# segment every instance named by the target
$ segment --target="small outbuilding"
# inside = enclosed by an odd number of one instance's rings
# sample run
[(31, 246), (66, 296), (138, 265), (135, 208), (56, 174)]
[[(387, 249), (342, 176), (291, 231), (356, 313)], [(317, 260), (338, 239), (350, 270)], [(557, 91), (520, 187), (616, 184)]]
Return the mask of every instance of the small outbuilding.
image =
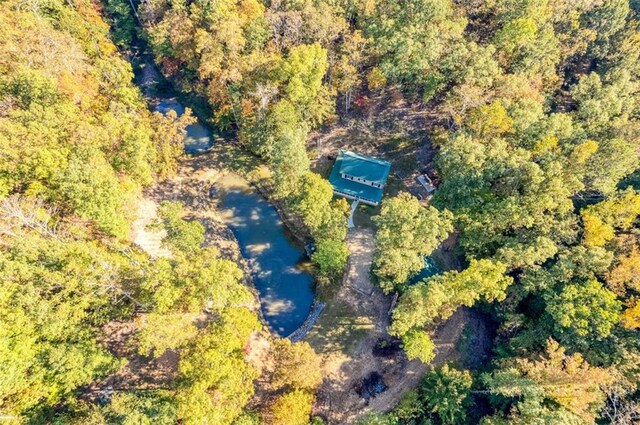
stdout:
[(373, 205), (378, 205), (382, 199), (384, 186), (386, 185), (391, 166), (389, 162), (373, 157), (366, 156), (345, 150), (340, 150), (339, 154), (335, 162), (329, 178), (330, 183), (332, 184), (334, 193), (350, 199), (358, 200), (366, 204)]

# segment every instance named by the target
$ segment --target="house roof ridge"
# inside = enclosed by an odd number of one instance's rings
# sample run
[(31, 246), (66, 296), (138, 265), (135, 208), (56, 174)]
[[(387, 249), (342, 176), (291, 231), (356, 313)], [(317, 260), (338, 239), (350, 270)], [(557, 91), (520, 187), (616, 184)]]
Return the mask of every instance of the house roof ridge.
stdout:
[(391, 162), (375, 157), (371, 156), (367, 156), (348, 150), (344, 149), (340, 149), (340, 152), (359, 159), (362, 160), (374, 163), (378, 165), (387, 166), (391, 166)]

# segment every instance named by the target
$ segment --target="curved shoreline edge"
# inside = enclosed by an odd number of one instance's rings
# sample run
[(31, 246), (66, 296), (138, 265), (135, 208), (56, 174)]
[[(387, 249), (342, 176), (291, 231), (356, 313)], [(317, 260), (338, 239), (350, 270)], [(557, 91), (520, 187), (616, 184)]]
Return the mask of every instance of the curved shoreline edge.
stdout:
[(301, 326), (289, 335), (290, 336), (285, 337), (294, 342), (298, 342), (304, 339), (308, 333), (316, 323), (320, 315), (326, 306), (326, 304), (319, 301), (316, 297), (312, 304), (311, 309), (309, 314)]

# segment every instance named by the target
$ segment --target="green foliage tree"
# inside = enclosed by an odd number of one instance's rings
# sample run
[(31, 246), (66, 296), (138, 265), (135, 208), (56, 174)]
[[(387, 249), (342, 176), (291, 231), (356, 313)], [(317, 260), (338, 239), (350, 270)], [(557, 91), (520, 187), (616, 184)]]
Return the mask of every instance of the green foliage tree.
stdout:
[(451, 222), (452, 216), (447, 210), (441, 212), (432, 207), (424, 208), (417, 199), (407, 193), (402, 193), (396, 197), (383, 200), (380, 214), (373, 219), (378, 227), (376, 234), (376, 251), (373, 270), (379, 280), (380, 285), (386, 293), (399, 289), (414, 275), (424, 267), (424, 257), (430, 254), (448, 235), (453, 229)]
[(365, 34), (373, 39), (372, 46), (374, 51), (380, 58), (379, 68), (390, 81), (400, 83), (407, 88), (422, 95), (424, 100), (428, 100), (445, 87), (449, 79), (449, 70), (453, 67), (447, 59), (462, 43), (462, 38), (465, 22), (463, 18), (455, 15), (452, 2), (445, 0), (426, 0), (405, 4), (387, 0), (375, 3), (375, 9), (364, 20)]
[(595, 37), (590, 46), (590, 53), (596, 58), (605, 58), (615, 50), (615, 46), (623, 32), (626, 24), (627, 17), (630, 12), (630, 3), (626, 1), (616, 0), (610, 0), (597, 5), (585, 15), (586, 26), (594, 31)]
[(121, 199), (127, 195), (119, 185), (115, 172), (107, 163), (103, 156), (94, 151), (83, 154), (72, 155), (69, 159), (67, 171), (61, 179), (59, 188), (63, 204), (70, 206), (81, 218), (95, 220), (98, 224), (98, 228), (109, 234), (121, 237), (127, 236), (128, 230), (128, 221), (124, 211), (124, 204)]
[(138, 351), (143, 355), (148, 356), (152, 354), (156, 357), (160, 356), (168, 349), (176, 350), (182, 347), (187, 343), (196, 338), (198, 334), (194, 321), (194, 317), (190, 315), (186, 315), (182, 313), (174, 313), (164, 314), (150, 313), (141, 319), (139, 335)]
[(448, 319), (459, 306), (471, 306), (477, 301), (482, 299), (488, 302), (503, 300), (506, 296), (506, 289), (513, 281), (511, 277), (505, 276), (506, 268), (504, 264), (492, 262), (488, 260), (473, 260), (467, 269), (460, 272), (453, 271), (431, 277), (425, 281), (412, 286), (401, 296), (393, 313), (393, 321), (390, 332), (399, 336), (404, 335), (412, 329), (428, 326), (436, 319)]
[[(83, 291), (83, 285), (89, 285), (94, 277), (91, 272), (73, 274), (74, 261), (87, 262), (92, 254), (84, 252), (84, 258), (67, 259), (65, 264), (64, 256), (49, 258), (54, 261), (63, 261), (59, 272), (45, 267), (29, 266), (24, 256), (28, 252), (21, 252), (18, 246), (12, 252), (2, 258), (3, 283), (2, 297), (10, 308), (2, 313), (3, 338), (5, 342), (2, 352), (3, 378), (2, 398), (5, 414), (20, 416), (30, 411), (50, 408), (71, 394), (73, 390), (114, 369), (118, 363), (98, 343), (95, 336), (100, 322), (89, 310), (103, 304), (97, 291)], [(53, 255), (65, 253), (61, 247), (48, 247)], [(55, 295), (44, 295), (55, 290)], [(64, 280), (65, 270), (69, 280)], [(61, 289), (56, 289), (64, 283)]]
[(263, 423), (261, 418), (259, 414), (255, 412), (246, 412), (241, 415), (237, 417), (235, 421), (233, 421), (233, 425), (260, 425)]
[(402, 336), (403, 349), (409, 359), (418, 359), (424, 363), (429, 364), (435, 357), (435, 344), (426, 332), (418, 330), (411, 330)]
[(186, 424), (197, 424), (205, 422), (224, 424), (231, 424), (234, 419), (242, 413), (242, 409), (253, 394), (253, 380), (257, 378), (258, 371), (243, 360), (243, 349), (251, 333), (260, 328), (256, 314), (245, 309), (236, 307), (224, 311), (221, 319), (210, 325), (209, 329), (193, 341), (191, 345), (181, 352), (177, 393), (177, 417)]
[(188, 257), (180, 257), (174, 262), (162, 259), (155, 262), (156, 272), (141, 284), (145, 301), (158, 313), (182, 312), (199, 313), (206, 309), (219, 314), (226, 308), (233, 305), (249, 305), (253, 297), (247, 288), (239, 283), (243, 273), (234, 262), (226, 259), (221, 259), (218, 251), (212, 247), (207, 247)]
[(300, 180), (309, 170), (309, 160), (305, 149), (306, 137), (309, 130), (292, 103), (287, 100), (282, 100), (274, 106), (273, 117), (274, 125), (273, 136), (273, 146), (269, 156), (270, 164), (274, 174), (274, 179), (276, 196), (284, 198), (294, 195), (298, 188)]
[(346, 220), (348, 207), (343, 200), (332, 201), (333, 191), (329, 182), (316, 173), (308, 172), (302, 178), (299, 189), (290, 202), (293, 210), (300, 214), (304, 223), (310, 231), (311, 235), (316, 239), (316, 250), (311, 259), (318, 266), (321, 277), (335, 278), (340, 276), (346, 265), (348, 257), (348, 252), (345, 241), (347, 226)]
[(563, 287), (560, 293), (551, 293), (546, 296), (547, 303), (546, 310), (550, 316), (556, 333), (561, 342), (578, 347), (586, 347), (590, 344), (602, 340), (610, 335), (614, 326), (619, 322), (621, 305), (614, 293), (603, 287), (601, 283), (593, 279), (582, 284), (569, 284)]
[(582, 185), (573, 174), (563, 168), (563, 161), (552, 159), (536, 162), (525, 148), (511, 148), (505, 139), (494, 139), (490, 144), (461, 135), (456, 135), (443, 146), (437, 160), (444, 181), (434, 197), (435, 206), (451, 210), (461, 231), (460, 243), (469, 258), (493, 258), (506, 262), (511, 269), (541, 264), (557, 252), (557, 245), (570, 243), (576, 239), (575, 221), (571, 196)]
[(280, 66), (279, 72), (284, 81), (284, 94), (293, 107), (302, 114), (303, 121), (314, 125), (321, 124), (333, 108), (329, 105), (330, 94), (322, 82), (328, 67), (327, 60), (327, 51), (318, 42), (310, 45), (301, 45), (292, 48), (286, 58)]
[(467, 422), (467, 412), (466, 410), (469, 406), (472, 381), (471, 374), (467, 371), (460, 371), (450, 367), (446, 364), (441, 367), (428, 372), (421, 385), (423, 392), (423, 398), (426, 405), (429, 410), (438, 416), (443, 424), (461, 424)]
[(110, 18), (113, 37), (115, 44), (122, 47), (127, 47), (131, 45), (138, 29), (134, 14), (129, 3), (124, 0), (107, 0), (104, 4)]
[(117, 301), (130, 292), (129, 285), (123, 277), (137, 275), (136, 256), (129, 258), (121, 254), (116, 247), (110, 248), (92, 240), (73, 238), (58, 232), (48, 223), (55, 218), (40, 205), (14, 199), (2, 201), (0, 212), (2, 248), (0, 252), (0, 275), (3, 283), (0, 287), (0, 297), (3, 301), (0, 318), (3, 343), (0, 349), (0, 367), (3, 378), (0, 383), (0, 400), (5, 414), (19, 418), (38, 417), (45, 422), (56, 405), (74, 399), (77, 388), (116, 370), (120, 363), (99, 342), (101, 327), (111, 318), (126, 313), (128, 305)]
[(342, 271), (345, 269), (347, 263), (349, 252), (345, 243), (344, 240), (340, 240), (320, 239), (316, 245), (316, 250), (312, 256), (312, 260), (316, 263), (322, 276), (333, 277), (341, 276)]
[(232, 425), (262, 425), (263, 423), (261, 419), (259, 414), (255, 412), (247, 412), (236, 418)]
[(331, 185), (327, 180), (322, 178), (319, 174), (309, 172), (304, 175), (301, 182), (300, 187), (292, 201), (293, 203), (292, 208), (301, 215), (306, 226), (310, 229), (311, 233), (319, 234), (322, 229), (324, 224), (328, 221), (327, 215), (330, 211), (330, 206), (333, 196), (333, 190)]
[(150, 425), (154, 424), (165, 425), (170, 425), (176, 423), (176, 408), (174, 399), (168, 391), (160, 390), (156, 391), (144, 392), (138, 394), (126, 393), (117, 393), (111, 398), (110, 402), (104, 409), (103, 415), (108, 423), (112, 423), (126, 425)]
[(163, 243), (169, 247), (174, 254), (182, 253), (188, 255), (197, 252), (205, 240), (205, 230), (203, 225), (196, 221), (188, 222), (183, 219), (184, 212), (181, 204), (175, 202), (163, 201), (159, 207), (157, 213), (162, 226), (168, 235), (164, 238)]
[(507, 22), (497, 33), (493, 41), (495, 45), (506, 58), (512, 58), (528, 45), (536, 40), (536, 36), (538, 31), (538, 27), (534, 19), (528, 18), (517, 18)]

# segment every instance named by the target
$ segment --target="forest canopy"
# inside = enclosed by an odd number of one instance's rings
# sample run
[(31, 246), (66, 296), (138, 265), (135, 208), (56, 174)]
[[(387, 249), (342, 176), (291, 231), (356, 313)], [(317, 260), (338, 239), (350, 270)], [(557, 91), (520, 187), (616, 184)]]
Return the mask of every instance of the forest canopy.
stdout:
[[(457, 2), (450, 0), (178, 0), (28, 1), (9, 0), (0, 3), (0, 414), (20, 423), (320, 424), (323, 418), (311, 418), (324, 365), (309, 344), (269, 339), (271, 365), (263, 369), (247, 360), (247, 348), (263, 330), (252, 290), (245, 283), (242, 267), (227, 258), (205, 237), (205, 226), (188, 218), (181, 203), (161, 203), (155, 228), (163, 230), (168, 257), (154, 259), (127, 240), (142, 191), (179, 171), (185, 127), (195, 121), (191, 114), (154, 114), (134, 80), (132, 62), (149, 53), (170, 85), (201, 106), (200, 117), (227, 133), (268, 170), (267, 195), (316, 243), (312, 256), (319, 288), (338, 288), (348, 265), (348, 203), (335, 197), (319, 161), (317, 133), (333, 126), (384, 130), (375, 123), (385, 99), (398, 97), (429, 118), (421, 121), (426, 137), (410, 139), (411, 153), (393, 160), (398, 176), (368, 224), (376, 236), (371, 273), (381, 292), (397, 295), (386, 336), (402, 346), (407, 358), (433, 364), (420, 383), (390, 413), (375, 412), (359, 419), (361, 424), (632, 424), (640, 421), (640, 89), (640, 7), (637, 1), (502, 0)], [(97, 384), (127, 367), (123, 357), (107, 349), (108, 328), (124, 323), (133, 327), (128, 347), (151, 364), (167, 353), (176, 353), (175, 374), (165, 385), (148, 389), (124, 388), (102, 403), (91, 393)], [(476, 368), (437, 360), (439, 344), (434, 331), (463, 308), (483, 313), (494, 327), (488, 361)], [(409, 177), (430, 172), (437, 190), (431, 199), (418, 199), (403, 182), (400, 164), (411, 164)], [(440, 273), (418, 282), (411, 281), (445, 242), (455, 260)], [(383, 141), (361, 147), (384, 157)], [(411, 156), (421, 150), (430, 152), (426, 164)]]

